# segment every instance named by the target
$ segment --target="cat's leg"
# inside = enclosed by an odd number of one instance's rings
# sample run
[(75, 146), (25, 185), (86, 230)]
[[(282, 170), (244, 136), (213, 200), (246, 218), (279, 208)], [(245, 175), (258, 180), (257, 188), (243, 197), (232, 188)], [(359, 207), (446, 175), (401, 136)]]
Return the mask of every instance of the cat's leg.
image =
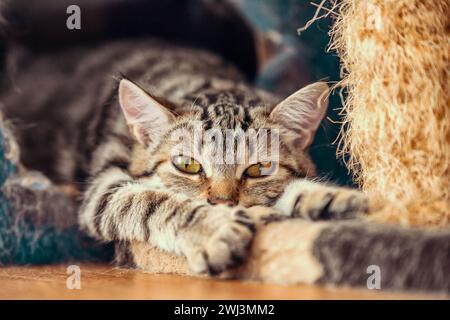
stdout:
[(148, 182), (133, 179), (126, 171), (113, 167), (99, 174), (94, 180), (90, 188), (86, 191), (84, 201), (80, 213), (80, 224), (93, 236), (106, 241), (140, 241), (147, 242), (169, 252), (185, 255), (192, 270), (199, 273), (206, 272), (213, 274), (221, 272), (241, 262), (244, 258), (255, 231), (253, 220), (248, 215), (245, 208), (237, 207), (232, 208), (222, 205), (212, 206), (204, 202), (195, 201), (151, 186)]
[(352, 219), (364, 216), (369, 212), (369, 201), (367, 196), (361, 192), (357, 190), (347, 188), (337, 187), (303, 179), (301, 180), (296, 180), (288, 185), (283, 193), (273, 207), (278, 212), (289, 217), (297, 217), (315, 221), (316, 220), (335, 220)]

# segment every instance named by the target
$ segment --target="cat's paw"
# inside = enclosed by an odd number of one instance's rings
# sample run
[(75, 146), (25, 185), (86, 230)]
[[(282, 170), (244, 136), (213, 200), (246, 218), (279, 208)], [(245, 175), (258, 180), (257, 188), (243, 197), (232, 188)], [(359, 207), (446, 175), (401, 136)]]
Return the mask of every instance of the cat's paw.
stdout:
[(258, 205), (257, 205), (247, 208), (248, 215), (249, 214), (252, 218), (253, 220), (259, 224), (267, 225), (269, 223), (282, 221), (287, 219), (291, 217), (282, 213), (276, 210), (275, 208)]
[(335, 188), (337, 189), (328, 188), (321, 190), (316, 190), (309, 192), (305, 192), (300, 195), (295, 202), (292, 214), (293, 217), (299, 217), (314, 221), (319, 220), (336, 220), (353, 219), (367, 214), (369, 205), (368, 197), (364, 194), (356, 190)]
[(231, 208), (220, 205), (218, 206), (210, 207), (202, 224), (201, 228), (195, 231), (204, 233), (197, 238), (202, 240), (196, 243), (186, 256), (191, 269), (194, 273), (206, 273), (212, 275), (216, 275), (221, 273), (242, 263), (245, 259), (250, 245), (256, 230), (255, 223), (245, 209), (241, 208)]

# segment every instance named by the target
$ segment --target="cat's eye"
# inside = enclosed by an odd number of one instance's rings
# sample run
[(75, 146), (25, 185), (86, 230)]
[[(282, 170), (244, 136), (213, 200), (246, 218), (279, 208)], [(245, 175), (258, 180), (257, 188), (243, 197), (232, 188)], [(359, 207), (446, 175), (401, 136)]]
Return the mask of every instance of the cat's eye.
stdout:
[(172, 162), (175, 167), (176, 168), (182, 172), (192, 174), (197, 174), (201, 172), (202, 168), (201, 164), (194, 159), (190, 157), (182, 156), (176, 156), (172, 158)]
[(244, 173), (244, 176), (252, 178), (256, 178), (264, 176), (269, 175), (272, 173), (274, 164), (273, 162), (261, 162), (252, 165), (247, 168)]

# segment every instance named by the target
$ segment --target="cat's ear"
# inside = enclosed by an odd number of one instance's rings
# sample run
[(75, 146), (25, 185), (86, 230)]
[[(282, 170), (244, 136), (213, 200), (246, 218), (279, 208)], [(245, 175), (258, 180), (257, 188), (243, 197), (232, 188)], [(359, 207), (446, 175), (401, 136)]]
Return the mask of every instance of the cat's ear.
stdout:
[(159, 101), (146, 92), (139, 86), (127, 79), (121, 79), (119, 86), (119, 102), (130, 130), (138, 142), (146, 146), (150, 143), (158, 139), (169, 127), (175, 118), (168, 108), (167, 108)]
[(326, 112), (328, 104), (328, 85), (323, 82), (316, 82), (305, 87), (297, 91), (281, 102), (271, 111), (270, 118), (280, 125), (281, 132), (286, 137), (299, 148), (304, 149), (312, 143), (315, 133), (320, 123)]

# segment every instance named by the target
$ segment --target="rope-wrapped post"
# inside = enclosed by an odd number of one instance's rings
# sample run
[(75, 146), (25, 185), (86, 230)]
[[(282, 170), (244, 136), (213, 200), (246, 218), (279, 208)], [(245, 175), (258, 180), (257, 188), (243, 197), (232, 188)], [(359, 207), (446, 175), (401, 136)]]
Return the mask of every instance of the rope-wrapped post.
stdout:
[(380, 220), (412, 225), (445, 226), (450, 225), (450, 98), (449, 82), (450, 58), (450, 0), (343, 0), (337, 3), (333, 0), (334, 10), (338, 15), (332, 33), (333, 39), (331, 48), (337, 50), (342, 62), (343, 79), (341, 83), (347, 92), (344, 108), (345, 122), (341, 150), (349, 155), (348, 164), (360, 186), (375, 199), (386, 200), (390, 204), (373, 217)]

